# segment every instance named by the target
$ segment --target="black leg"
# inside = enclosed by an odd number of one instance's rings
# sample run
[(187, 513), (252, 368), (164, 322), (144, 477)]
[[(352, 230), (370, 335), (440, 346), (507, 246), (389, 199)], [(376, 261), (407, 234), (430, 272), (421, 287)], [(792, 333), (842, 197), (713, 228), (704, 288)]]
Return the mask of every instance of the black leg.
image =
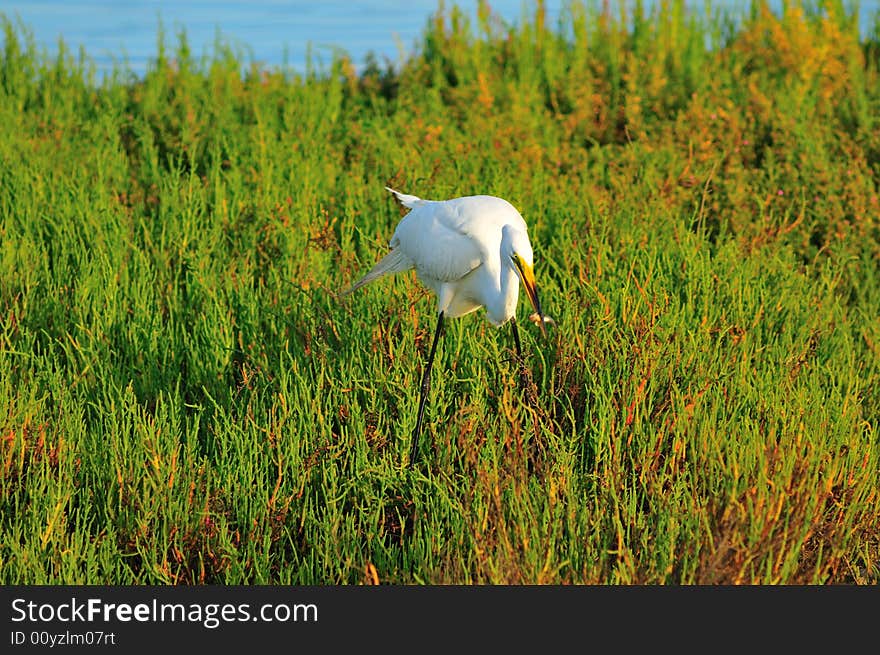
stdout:
[(518, 360), (521, 360), (522, 356), (522, 352), (520, 338), (519, 339), (518, 329), (515, 317), (510, 319), (513, 335), (516, 355)]
[(525, 389), (527, 387), (528, 379), (525, 368), (525, 363), (522, 356), (522, 351), (518, 328), (515, 317), (510, 320), (513, 335), (516, 355), (515, 359), (518, 373), (518, 377), (521, 389)]
[(420, 392), (420, 398), (416, 426), (413, 433), (409, 466), (413, 467), (417, 458), (419, 438), (421, 430), (427, 396), (429, 395), (431, 383), (430, 376), (437, 346), (443, 326), (444, 312), (440, 311), (429, 356), (423, 373)]

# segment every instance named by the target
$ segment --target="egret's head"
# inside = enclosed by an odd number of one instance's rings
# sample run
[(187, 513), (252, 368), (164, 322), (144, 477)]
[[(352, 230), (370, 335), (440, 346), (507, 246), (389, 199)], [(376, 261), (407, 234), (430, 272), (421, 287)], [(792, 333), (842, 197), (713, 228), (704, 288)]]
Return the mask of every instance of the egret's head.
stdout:
[(533, 252), (528, 237), (524, 232), (517, 230), (511, 230), (506, 234), (507, 238), (503, 238), (502, 251), (503, 256), (509, 259), (510, 263), (517, 274), (533, 307), (538, 318), (538, 322), (543, 334), (547, 335), (545, 324), (548, 320), (543, 313), (537, 291), (533, 267)]

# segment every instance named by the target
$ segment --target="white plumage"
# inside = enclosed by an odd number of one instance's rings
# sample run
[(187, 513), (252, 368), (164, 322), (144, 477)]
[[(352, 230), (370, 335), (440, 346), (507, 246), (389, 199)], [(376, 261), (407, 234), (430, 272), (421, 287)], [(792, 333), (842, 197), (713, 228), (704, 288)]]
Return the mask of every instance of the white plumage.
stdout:
[(347, 294), (385, 275), (415, 268), (420, 281), (436, 293), (438, 318), (430, 352), (423, 372), (419, 405), (410, 458), (410, 467), (415, 462), (426, 400), (430, 389), (430, 374), (444, 318), (455, 318), (485, 307), (487, 319), (496, 327), (511, 322), (517, 356), (521, 357), (521, 348), (515, 319), (520, 283), (524, 288), (535, 311), (534, 315), (542, 331), (546, 334), (545, 323), (553, 322), (541, 312), (533, 270), (533, 253), (524, 219), (510, 203), (500, 198), (484, 195), (471, 196), (439, 201), (426, 200), (387, 188), (409, 211), (399, 223), (390, 241), (390, 251), (370, 271), (343, 294)]
[(441, 201), (426, 200), (387, 188), (403, 205), (411, 210), (399, 223), (390, 241), (391, 251), (345, 293), (349, 293), (384, 275), (414, 268), (420, 280), (438, 296), (438, 310), (447, 318), (456, 318), (485, 306), (489, 322), (499, 327), (515, 315), (521, 278), (537, 313), (541, 312), (534, 289), (533, 254), (524, 219), (507, 200), (487, 195), (470, 196)]

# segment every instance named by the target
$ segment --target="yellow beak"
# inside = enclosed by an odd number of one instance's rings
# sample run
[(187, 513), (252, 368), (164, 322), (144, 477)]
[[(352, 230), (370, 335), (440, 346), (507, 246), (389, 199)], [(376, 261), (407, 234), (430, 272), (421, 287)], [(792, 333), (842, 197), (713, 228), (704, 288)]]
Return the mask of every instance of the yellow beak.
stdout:
[(517, 255), (513, 255), (513, 259), (527, 295), (533, 307), (539, 318), (538, 322), (542, 332), (546, 338), (545, 318), (542, 311), (535, 280), (533, 269)]

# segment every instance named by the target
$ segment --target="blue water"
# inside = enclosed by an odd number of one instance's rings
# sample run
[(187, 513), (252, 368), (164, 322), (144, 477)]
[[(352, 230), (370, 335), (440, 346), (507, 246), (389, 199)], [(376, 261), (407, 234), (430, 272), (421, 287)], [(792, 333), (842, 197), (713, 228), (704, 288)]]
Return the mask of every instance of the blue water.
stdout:
[[(0, 0), (0, 11), (14, 20), (18, 18), (32, 31), (38, 45), (56, 53), (58, 40), (62, 36), (66, 46), (76, 52), (82, 45), (102, 75), (112, 69), (114, 62), (124, 63), (135, 73), (142, 74), (157, 53), (157, 36), (160, 18), (169, 44), (176, 44), (176, 34), (182, 26), (194, 55), (211, 55), (219, 33), (225, 42), (244, 53), (246, 60), (272, 67), (286, 65), (296, 70), (304, 70), (308, 51), (325, 65), (331, 61), (335, 50), (344, 49), (358, 66), (363, 64), (368, 52), (373, 51), (380, 62), (397, 63), (413, 50), (430, 17), (438, 8), (438, 0), (334, 0), (315, 2), (272, 0), (96, 0), (73, 2), (54, 0)], [(523, 0), (494, 0), (491, 9), (507, 21), (516, 21), (522, 16)], [(555, 19), (563, 2), (548, 1), (546, 5), (548, 17)], [(458, 5), (473, 17), (476, 11), (476, 2), (462, 2)]]
[[(183, 26), (194, 56), (211, 55), (218, 36), (251, 61), (270, 67), (285, 66), (303, 72), (309, 50), (318, 63), (329, 64), (336, 48), (347, 52), (357, 66), (363, 65), (368, 52), (374, 52), (381, 64), (386, 60), (396, 64), (414, 50), (430, 16), (437, 10), (439, 0), (335, 0), (317, 1), (287, 0), (90, 0), (77, 2), (58, 0), (0, 0), (0, 12), (13, 19), (17, 17), (32, 31), (37, 43), (51, 53), (56, 52), (59, 37), (75, 52), (82, 46), (93, 61), (100, 76), (112, 70), (114, 63), (123, 64), (138, 75), (144, 73), (157, 51), (157, 33), (161, 18), (169, 44), (176, 45), (176, 34)], [(493, 13), (508, 23), (516, 22), (535, 4), (530, 0), (489, 0)], [(565, 0), (545, 0), (548, 22), (554, 25), (565, 5)], [(877, 11), (880, 0), (863, 0), (861, 15), (863, 34), (869, 28), (867, 17)], [(458, 5), (474, 18), (477, 0), (459, 0)], [(739, 7), (745, 6), (736, 0), (720, 0), (716, 5)], [(695, 0), (695, 6), (704, 7), (702, 0)], [(454, 4), (454, 0), (446, 0), (447, 8)]]

